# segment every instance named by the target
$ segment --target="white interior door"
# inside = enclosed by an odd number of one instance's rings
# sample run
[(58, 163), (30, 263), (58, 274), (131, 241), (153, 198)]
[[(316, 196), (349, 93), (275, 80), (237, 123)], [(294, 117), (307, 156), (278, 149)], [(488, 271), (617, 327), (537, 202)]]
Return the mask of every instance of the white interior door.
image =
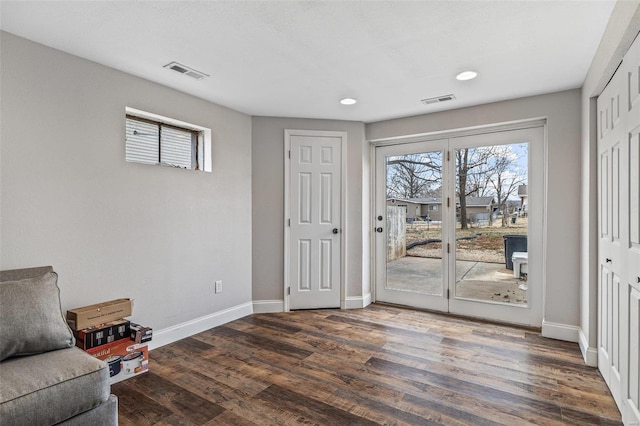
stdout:
[(285, 147), (287, 154), (288, 173), (287, 200), (288, 217), (285, 229), (285, 270), (288, 309), (340, 308), (342, 280), (342, 150), (346, 142), (346, 134), (342, 132), (323, 132), (287, 130), (285, 136)]
[[(520, 324), (540, 326), (542, 320), (544, 181), (544, 128), (539, 125), (530, 128), (426, 141), (410, 141), (375, 147), (375, 215), (374, 220), (375, 260), (375, 300), (384, 302)], [(473, 175), (478, 185), (500, 184), (501, 180), (511, 179), (516, 168), (526, 168), (528, 188), (528, 217), (521, 217), (525, 239), (529, 228), (537, 231), (530, 234), (528, 268), (522, 271), (528, 275), (528, 287), (518, 291), (525, 295), (520, 299), (507, 300), (522, 282), (519, 274), (514, 279), (514, 271), (506, 269), (504, 250), (501, 259), (456, 259), (459, 243), (478, 237), (480, 233), (504, 233), (506, 228), (495, 229), (491, 220), (495, 207), (492, 197), (467, 196), (471, 183), (464, 192), (458, 186), (461, 167), (455, 160), (460, 151), (484, 153), (487, 157), (477, 166), (491, 164)], [(502, 159), (511, 161), (508, 172), (496, 177), (494, 157), (499, 151)], [(465, 200), (489, 199), (485, 206), (470, 205), (461, 208), (459, 200), (462, 192), (466, 193)], [(474, 230), (462, 225), (460, 209), (473, 221)], [(519, 159), (515, 147), (524, 147), (524, 156)], [(502, 289), (500, 294), (485, 289), (493, 285)], [(512, 186), (509, 198), (518, 197)], [(528, 169), (536, 170), (528, 176)]]
[(598, 340), (598, 366), (621, 412), (624, 424), (640, 424), (640, 356), (638, 347), (640, 343), (640, 107), (640, 39), (637, 39), (625, 57), (622, 64), (598, 99), (598, 185), (599, 223)]

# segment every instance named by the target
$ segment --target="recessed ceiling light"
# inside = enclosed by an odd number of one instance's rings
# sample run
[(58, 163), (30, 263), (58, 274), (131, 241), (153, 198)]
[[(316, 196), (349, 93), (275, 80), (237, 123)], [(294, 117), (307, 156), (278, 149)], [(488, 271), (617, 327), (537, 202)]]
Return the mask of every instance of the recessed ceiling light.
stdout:
[(456, 77), (456, 79), (459, 80), (463, 81), (466, 80), (470, 80), (476, 77), (477, 77), (478, 73), (474, 71), (468, 70), (470, 71), (466, 71), (459, 73)]
[(357, 101), (357, 100), (353, 98), (345, 97), (347, 98), (342, 98), (340, 101), (341, 104), (346, 105), (352, 105), (358, 102)]

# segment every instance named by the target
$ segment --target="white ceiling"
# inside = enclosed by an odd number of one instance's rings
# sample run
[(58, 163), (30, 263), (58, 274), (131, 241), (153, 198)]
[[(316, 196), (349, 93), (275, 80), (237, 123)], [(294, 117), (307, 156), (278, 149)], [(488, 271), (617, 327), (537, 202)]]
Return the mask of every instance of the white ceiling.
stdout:
[[(315, 1), (11, 1), (0, 1), (1, 29), (75, 55), (136, 75), (251, 115), (340, 119), (369, 122), (581, 87), (615, 3), (615, 0), (587, 1)], [(212, 76), (198, 81), (162, 67), (172, 61), (180, 62)], [(434, 105), (422, 105), (421, 99), (454, 93), (456, 100)], [(460, 83), (454, 75), (470, 68), (481, 73), (477, 79)], [(338, 100), (348, 95), (360, 101), (354, 106), (339, 105)]]

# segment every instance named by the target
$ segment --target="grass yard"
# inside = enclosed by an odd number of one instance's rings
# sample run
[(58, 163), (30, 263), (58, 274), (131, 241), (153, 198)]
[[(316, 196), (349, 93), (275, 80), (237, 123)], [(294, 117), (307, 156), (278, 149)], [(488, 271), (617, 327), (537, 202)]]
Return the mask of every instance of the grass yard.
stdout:
[[(479, 226), (475, 225), (471, 228), (461, 231), (459, 223), (456, 229), (456, 238), (478, 235), (474, 239), (456, 240), (456, 259), (461, 260), (504, 263), (504, 235), (527, 235), (528, 219), (519, 217), (515, 225), (509, 222), (508, 227), (502, 227), (500, 219), (491, 226)], [(406, 232), (407, 244), (418, 241), (442, 238), (442, 231), (439, 224), (430, 224), (418, 222), (413, 224), (407, 224)], [(441, 243), (430, 243), (425, 245), (419, 245), (407, 251), (407, 255), (421, 257), (441, 257)]]

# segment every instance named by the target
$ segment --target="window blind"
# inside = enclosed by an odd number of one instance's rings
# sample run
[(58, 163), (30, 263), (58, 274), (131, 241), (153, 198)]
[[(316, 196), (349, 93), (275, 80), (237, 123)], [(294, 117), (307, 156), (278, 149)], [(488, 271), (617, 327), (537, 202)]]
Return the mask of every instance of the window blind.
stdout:
[(126, 117), (126, 161), (153, 164), (159, 164), (190, 169), (194, 168), (194, 161), (195, 133), (189, 130), (177, 128), (160, 123), (132, 117)]
[(193, 136), (192, 132), (165, 126), (161, 126), (161, 131), (160, 154), (161, 163), (184, 168), (192, 169), (192, 160), (191, 156), (192, 152)]
[(160, 156), (159, 137), (160, 128), (157, 124), (126, 118), (126, 161), (137, 162), (152, 164), (158, 164)]

